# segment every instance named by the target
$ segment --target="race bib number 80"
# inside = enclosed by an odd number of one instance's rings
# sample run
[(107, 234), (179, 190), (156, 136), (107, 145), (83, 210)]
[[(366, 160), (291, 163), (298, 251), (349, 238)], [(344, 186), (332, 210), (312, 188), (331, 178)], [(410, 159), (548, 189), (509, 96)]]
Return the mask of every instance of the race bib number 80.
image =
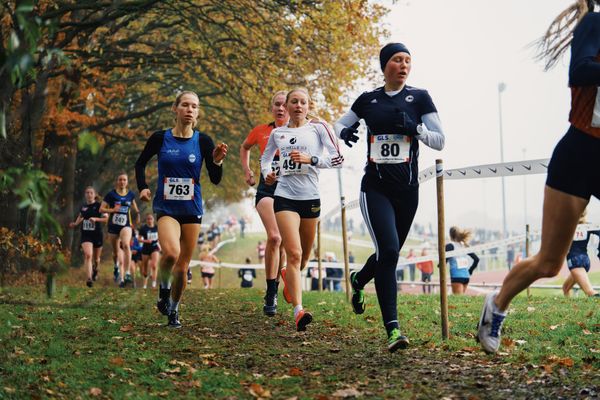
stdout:
[(410, 150), (411, 138), (407, 136), (398, 134), (383, 134), (379, 135), (371, 135), (371, 146), (370, 150), (371, 154), (370, 161), (380, 164), (396, 164), (410, 161)]
[(194, 195), (194, 182), (192, 178), (175, 178), (167, 177), (164, 181), (164, 200), (192, 200)]

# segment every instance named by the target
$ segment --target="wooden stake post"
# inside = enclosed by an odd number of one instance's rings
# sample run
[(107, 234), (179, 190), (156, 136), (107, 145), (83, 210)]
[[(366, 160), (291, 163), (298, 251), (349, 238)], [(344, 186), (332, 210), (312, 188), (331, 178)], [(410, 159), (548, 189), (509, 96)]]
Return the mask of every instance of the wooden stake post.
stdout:
[(318, 291), (323, 291), (323, 283), (321, 253), (321, 222), (319, 219), (317, 226), (317, 250), (318, 274)]
[[(526, 232), (525, 251), (525, 258), (528, 258), (530, 253), (530, 225), (528, 224), (526, 224)], [(528, 285), (527, 290), (527, 296), (530, 297), (530, 288)]]
[(448, 311), (447, 295), (446, 272), (445, 231), (444, 195), (443, 186), (443, 163), (441, 159), (436, 159), (436, 180), (437, 202), (438, 226), (438, 251), (439, 261), (438, 266), (440, 277), (440, 297), (441, 315), (442, 337), (445, 341), (449, 336)]
[(343, 242), (344, 264), (344, 273), (346, 289), (347, 301), (350, 302), (351, 300), (351, 290), (349, 274), (348, 248), (347, 238), (346, 223), (346, 212), (345, 197), (341, 195), (341, 210), (342, 228)]

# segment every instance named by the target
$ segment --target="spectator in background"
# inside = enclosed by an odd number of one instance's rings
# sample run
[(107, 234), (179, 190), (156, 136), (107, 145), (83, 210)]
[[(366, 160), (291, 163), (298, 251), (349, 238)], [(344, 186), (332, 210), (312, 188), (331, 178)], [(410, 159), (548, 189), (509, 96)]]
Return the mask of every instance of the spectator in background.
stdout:
[(507, 249), (507, 262), (508, 270), (510, 271), (515, 260), (515, 251), (513, 246), (508, 246)]
[[(408, 263), (410, 281), (412, 282), (416, 281), (415, 280), (416, 265), (413, 263), (409, 264)], [(406, 258), (408, 262), (409, 261), (415, 258), (414, 249), (411, 248)]]
[(221, 239), (221, 229), (217, 224), (213, 222), (211, 225), (211, 228), (213, 232), (213, 241), (211, 245), (211, 249), (216, 249)]
[(238, 223), (240, 227), (240, 237), (243, 238), (245, 237), (245, 232), (246, 222), (245, 217), (241, 216), (238, 221)]
[[(431, 282), (431, 278), (434, 271), (434, 264), (432, 260), (425, 261), (419, 262), (415, 265), (421, 272), (421, 282)], [(423, 285), (422, 288), (423, 293), (431, 293), (432, 285)], [(423, 247), (421, 254), (422, 258), (428, 255), (428, 249)]]
[[(327, 281), (323, 281), (328, 283), (323, 285), (325, 286), (333, 291), (341, 291), (341, 280), (343, 277), (343, 269), (338, 266), (331, 266), (326, 268)], [(337, 259), (334, 252), (325, 252), (325, 258), (326, 262), (331, 263), (336, 263)]]
[[(213, 286), (213, 280), (215, 273), (215, 269), (213, 265), (201, 265), (201, 274), (203, 281), (203, 285), (204, 289), (211, 289)], [(200, 254), (200, 261), (211, 263), (219, 263), (218, 259), (210, 250), (210, 246), (205, 246)]]
[(258, 258), (259, 264), (263, 264), (264, 262), (266, 251), (266, 247), (265, 243), (262, 242), (264, 241), (259, 241), (256, 249), (257, 249)]
[(356, 263), (355, 262), (355, 258), (352, 252), (350, 250), (348, 253), (348, 259), (350, 264)]
[(241, 288), (253, 288), (253, 279), (256, 278), (256, 273), (255, 268), (250, 267), (251, 260), (248, 256), (245, 261), (247, 266), (246, 268), (242, 268), (238, 270), (238, 275), (241, 279)]

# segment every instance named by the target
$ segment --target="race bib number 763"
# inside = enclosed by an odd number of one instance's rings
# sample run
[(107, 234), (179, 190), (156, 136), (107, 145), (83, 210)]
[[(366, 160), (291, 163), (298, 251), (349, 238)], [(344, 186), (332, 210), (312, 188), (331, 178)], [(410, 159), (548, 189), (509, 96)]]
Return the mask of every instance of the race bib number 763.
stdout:
[(191, 178), (180, 178), (166, 177), (164, 180), (164, 200), (192, 200), (194, 195), (194, 180)]

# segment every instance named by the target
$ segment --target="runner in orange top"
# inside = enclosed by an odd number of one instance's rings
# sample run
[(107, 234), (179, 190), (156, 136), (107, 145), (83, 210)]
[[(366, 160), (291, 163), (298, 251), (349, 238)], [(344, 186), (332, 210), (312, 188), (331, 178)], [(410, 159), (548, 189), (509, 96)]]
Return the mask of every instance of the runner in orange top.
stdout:
[[(281, 246), (281, 237), (277, 225), (273, 208), (274, 196), (276, 184), (269, 186), (265, 184), (264, 178), (261, 173), (255, 201), (255, 205), (267, 234), (267, 239), (265, 257), (265, 267), (267, 287), (267, 292), (264, 298), (263, 312), (271, 317), (277, 313), (277, 296), (279, 280), (279, 271), (285, 262), (285, 254)], [(268, 124), (259, 125), (253, 129), (243, 143), (240, 149), (240, 157), (245, 176), (246, 183), (253, 187), (256, 183), (254, 174), (249, 165), (250, 148), (258, 144), (261, 157), (265, 148), (272, 130), (276, 127), (287, 125), (289, 116), (285, 107), (286, 91), (279, 91), (271, 98), (270, 109), (274, 121)], [(274, 171), (278, 170), (278, 161), (274, 161), (272, 166)]]

